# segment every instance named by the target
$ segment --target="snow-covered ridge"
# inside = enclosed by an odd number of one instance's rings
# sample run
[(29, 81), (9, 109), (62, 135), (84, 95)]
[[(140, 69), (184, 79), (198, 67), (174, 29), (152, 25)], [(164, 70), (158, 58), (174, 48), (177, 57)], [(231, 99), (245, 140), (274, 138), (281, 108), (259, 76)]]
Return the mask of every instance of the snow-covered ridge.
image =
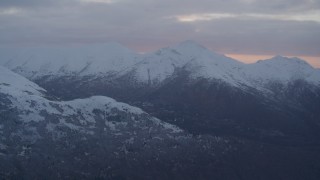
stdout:
[(251, 64), (245, 64), (221, 54), (215, 53), (200, 45), (193, 41), (185, 41), (176, 45), (160, 49), (160, 50), (142, 55), (137, 54), (117, 43), (113, 43), (72, 48), (45, 48), (23, 49), (16, 53), (16, 51), (7, 51), (0, 54), (0, 64), (1, 64), (30, 79), (36, 79), (47, 75), (60, 76), (67, 76), (71, 75), (80, 77), (88, 75), (99, 76), (106, 76), (110, 75), (119, 76), (134, 72), (133, 76), (141, 83), (156, 84), (161, 82), (172, 75), (178, 69), (182, 68), (190, 72), (193, 78), (201, 78), (218, 79), (228, 83), (233, 86), (240, 86), (244, 85), (254, 87), (263, 85), (271, 81), (277, 81), (282, 83), (286, 83), (298, 79), (303, 79), (311, 83), (318, 85), (320, 84), (320, 70), (314, 68), (304, 61), (300, 59), (277, 56), (271, 59), (261, 61)]
[[(100, 115), (100, 118), (105, 120), (105, 125), (112, 130), (116, 130), (117, 122), (109, 122), (110, 115), (114, 115), (116, 116), (122, 113), (127, 114), (127, 116), (133, 115), (130, 121), (140, 121), (137, 117), (144, 116), (155, 125), (171, 131), (172, 132), (181, 132), (181, 130), (175, 126), (169, 124), (161, 121), (156, 118), (150, 116), (139, 108), (128, 105), (124, 103), (118, 102), (111, 98), (103, 96), (95, 96), (84, 99), (77, 99), (69, 101), (51, 101), (46, 99), (42, 94), (45, 90), (21, 76), (5, 68), (0, 66), (0, 98), (10, 99), (10, 104), (6, 104), (6, 102), (0, 102), (0, 106), (10, 107), (10, 109), (15, 109), (20, 113), (18, 114), (22, 121), (26, 123), (31, 122), (37, 122), (44, 121), (47, 116), (53, 116), (60, 120), (58, 124), (63, 125), (75, 130), (79, 130), (83, 129), (82, 125), (86, 128), (94, 127), (96, 122), (96, 116)], [(67, 122), (66, 119), (70, 119), (70, 117), (74, 117), (71, 119), (77, 119), (77, 122)], [(58, 126), (49, 123), (48, 128), (52, 130), (53, 126)], [(120, 125), (125, 124), (129, 122), (121, 122)]]

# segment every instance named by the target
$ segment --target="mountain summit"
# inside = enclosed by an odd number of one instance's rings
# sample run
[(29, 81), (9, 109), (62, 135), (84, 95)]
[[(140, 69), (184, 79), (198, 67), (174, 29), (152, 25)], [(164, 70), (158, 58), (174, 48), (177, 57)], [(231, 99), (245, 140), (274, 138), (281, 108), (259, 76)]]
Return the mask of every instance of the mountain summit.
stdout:
[(275, 81), (284, 83), (288, 83), (291, 81), (300, 79), (316, 85), (320, 85), (320, 70), (316, 69), (311, 66), (305, 61), (298, 58), (291, 58), (280, 56), (279, 55), (269, 59), (265, 60), (261, 60), (256, 63), (251, 64), (247, 65), (247, 75), (252, 79), (260, 80), (261, 83), (267, 83), (271, 81)]

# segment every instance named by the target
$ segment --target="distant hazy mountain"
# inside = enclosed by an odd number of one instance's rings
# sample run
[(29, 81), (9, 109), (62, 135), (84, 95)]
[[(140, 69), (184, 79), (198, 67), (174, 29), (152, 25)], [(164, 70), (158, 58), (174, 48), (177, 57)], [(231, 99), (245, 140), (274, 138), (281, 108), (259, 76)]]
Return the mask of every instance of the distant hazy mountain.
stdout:
[(9, 48), (1, 49), (1, 61), (3, 65), (31, 79), (36, 79), (45, 76), (51, 75), (60, 76), (73, 75), (82, 76), (94, 74), (95, 75), (106, 75), (121, 71), (137, 63), (139, 55), (117, 43), (108, 43), (106, 44), (87, 46), (63, 47), (41, 47), (35, 48), (37, 47), (11, 49)]

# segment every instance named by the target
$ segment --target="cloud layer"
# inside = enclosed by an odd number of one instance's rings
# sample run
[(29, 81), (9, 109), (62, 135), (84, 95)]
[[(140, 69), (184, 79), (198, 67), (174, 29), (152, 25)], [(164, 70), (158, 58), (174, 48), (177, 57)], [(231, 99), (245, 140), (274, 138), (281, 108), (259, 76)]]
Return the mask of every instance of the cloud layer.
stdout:
[(300, 56), (320, 56), (320, 1), (316, 0), (227, 0), (144, 0), (67, 0), (0, 0), (0, 46), (13, 46), (47, 44), (94, 43), (113, 41), (117, 41), (139, 51), (148, 51), (189, 39), (196, 40), (215, 51), (232, 54), (276, 54)]

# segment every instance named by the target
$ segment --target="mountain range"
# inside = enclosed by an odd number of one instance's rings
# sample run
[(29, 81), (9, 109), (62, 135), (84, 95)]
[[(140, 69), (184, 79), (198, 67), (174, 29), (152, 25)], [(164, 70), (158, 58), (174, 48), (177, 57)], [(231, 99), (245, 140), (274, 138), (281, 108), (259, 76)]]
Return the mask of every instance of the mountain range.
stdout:
[(245, 136), (267, 138), (280, 134), (287, 139), (286, 134), (298, 134), (308, 139), (318, 133), (320, 115), (318, 111), (320, 104), (320, 70), (313, 67), (301, 59), (278, 56), (251, 64), (245, 64), (233, 59), (211, 51), (193, 41), (188, 40), (170, 47), (163, 48), (154, 52), (143, 54), (135, 53), (117, 43), (111, 43), (99, 45), (61, 48), (32, 48), (13, 51), (9, 50), (1, 54), (2, 65), (35, 82), (47, 90), (49, 95), (54, 99), (71, 100), (77, 98), (85, 98), (96, 95), (104, 95), (137, 106), (167, 122), (177, 125), (194, 133), (204, 132), (217, 135), (241, 135)]
[[(87, 46), (0, 49), (0, 67), (1, 131), (4, 137), (0, 144), (0, 156), (3, 177), (16, 177), (18, 172), (29, 178), (51, 173), (57, 178), (60, 172), (81, 178), (101, 177), (114, 179), (118, 178), (147, 179), (155, 176), (156, 171), (162, 172), (158, 179), (206, 179), (214, 177), (216, 179), (286, 179), (319, 178), (320, 163), (317, 153), (320, 148), (320, 71), (299, 58), (290, 58), (278, 56), (251, 64), (245, 64), (221, 54), (213, 52), (193, 41), (187, 41), (149, 53), (143, 54), (136, 53), (116, 43)], [(70, 157), (70, 152), (74, 158), (78, 158), (79, 166), (61, 163)], [(59, 164), (52, 166), (50, 170), (37, 166), (37, 162)], [(37, 174), (26, 172), (29, 166), (41, 169)], [(280, 173), (268, 159), (281, 163)], [(104, 167), (100, 174), (93, 167)], [(111, 163), (107, 164), (100, 161), (100, 156)], [(142, 174), (144, 168), (151, 170), (149, 174)], [(28, 159), (37, 159), (30, 164), (26, 163)], [(201, 167), (207, 167), (202, 170), (190, 173)], [(11, 170), (17, 168), (17, 163), (22, 170)], [(300, 168), (300, 174), (293, 171)]]
[(284, 84), (297, 79), (303, 79), (313, 84), (320, 85), (319, 77), (320, 73), (319, 69), (314, 68), (304, 61), (297, 58), (288, 58), (280, 56), (276, 56), (270, 59), (251, 64), (245, 64), (221, 54), (215, 53), (196, 43), (189, 40), (178, 44), (174, 46), (161, 49), (151, 53), (141, 54), (136, 53), (117, 43), (109, 43), (100, 45), (82, 46), (78, 47), (38, 48), (1, 49), (1, 64), (30, 79), (35, 80), (48, 76), (75, 76), (79, 77), (94, 76), (111, 76), (114, 78), (119, 78), (131, 72), (137, 82), (143, 83), (155, 86), (172, 76), (175, 70), (182, 69), (190, 71), (193, 78), (199, 78), (218, 79), (234, 86), (248, 86), (258, 88), (257, 86), (269, 83), (271, 81), (279, 81)]

